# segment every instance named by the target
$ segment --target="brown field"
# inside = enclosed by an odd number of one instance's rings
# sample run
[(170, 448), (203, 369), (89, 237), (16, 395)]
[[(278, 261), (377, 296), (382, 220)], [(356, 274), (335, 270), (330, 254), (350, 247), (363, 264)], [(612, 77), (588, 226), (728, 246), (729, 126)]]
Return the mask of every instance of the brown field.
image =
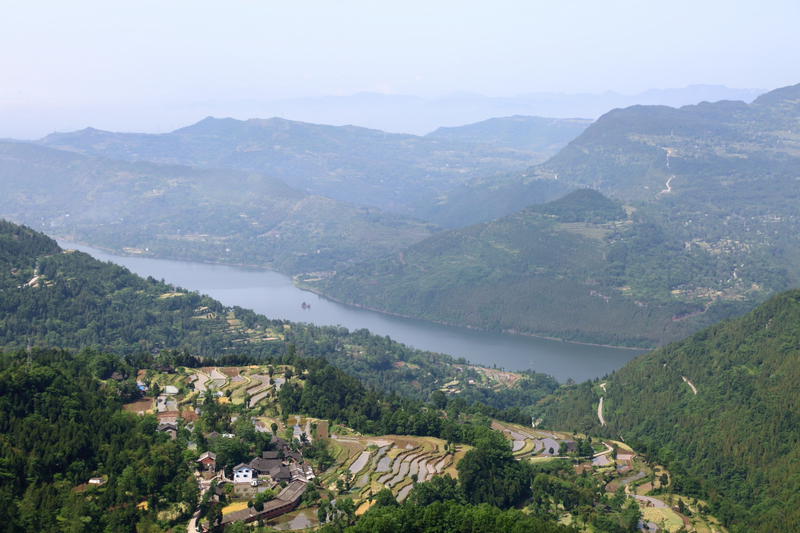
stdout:
[(235, 367), (222, 367), (218, 368), (219, 372), (229, 377), (235, 377), (239, 375), (239, 368)]
[(131, 403), (124, 405), (125, 410), (133, 413), (146, 412), (152, 410), (153, 406), (153, 399), (149, 398), (141, 399)]

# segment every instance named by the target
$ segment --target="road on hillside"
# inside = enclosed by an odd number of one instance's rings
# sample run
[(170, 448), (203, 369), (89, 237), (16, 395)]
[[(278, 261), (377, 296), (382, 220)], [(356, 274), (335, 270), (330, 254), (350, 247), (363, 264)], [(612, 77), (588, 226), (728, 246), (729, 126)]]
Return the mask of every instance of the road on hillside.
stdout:
[(655, 498), (639, 495), (630, 495), (637, 500), (652, 503), (654, 508), (666, 508), (667, 506), (665, 503)]
[(602, 427), (606, 425), (602, 412), (603, 406), (603, 402), (604, 398), (602, 397), (601, 396), (599, 404), (597, 413)]

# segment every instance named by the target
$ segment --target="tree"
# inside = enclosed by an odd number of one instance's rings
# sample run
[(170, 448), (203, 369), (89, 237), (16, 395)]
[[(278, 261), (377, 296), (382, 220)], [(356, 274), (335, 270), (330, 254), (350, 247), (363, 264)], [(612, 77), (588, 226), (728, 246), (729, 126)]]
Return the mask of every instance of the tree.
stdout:
[(566, 456), (568, 451), (568, 446), (566, 442), (562, 441), (559, 446), (559, 453), (558, 451), (559, 456)]
[(210, 526), (215, 526), (220, 524), (222, 520), (223, 516), (222, 511), (222, 503), (216, 502), (210, 506), (206, 516), (208, 520)]
[(447, 407), (447, 401), (448, 403), (447, 397), (444, 392), (440, 390), (435, 390), (431, 395), (431, 401), (438, 409), (443, 410)]
[(337, 515), (345, 519), (347, 524), (349, 524), (355, 521), (355, 512), (356, 510), (354, 502), (352, 498), (338, 498), (335, 504), (335, 508)]
[(377, 507), (393, 507), (399, 505), (394, 495), (390, 489), (384, 488), (379, 491), (373, 498)]

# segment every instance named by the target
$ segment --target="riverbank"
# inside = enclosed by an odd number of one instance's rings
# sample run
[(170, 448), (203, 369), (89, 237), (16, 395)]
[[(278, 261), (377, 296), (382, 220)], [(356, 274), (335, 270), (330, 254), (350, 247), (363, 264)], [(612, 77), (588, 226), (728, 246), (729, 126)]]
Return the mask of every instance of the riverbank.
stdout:
[(475, 326), (455, 324), (443, 321), (428, 320), (417, 317), (369, 307), (358, 304), (345, 302), (302, 283), (297, 280), (297, 276), (292, 276), (292, 280), (295, 287), (299, 289), (308, 291), (341, 304), (361, 309), (365, 309), (373, 312), (431, 323), (479, 331), (492, 332), (497, 332), (512, 335), (516, 335), (554, 341), (580, 345), (639, 351), (650, 351), (658, 348), (658, 346), (649, 348), (641, 348), (575, 341), (535, 334), (516, 331), (517, 330), (491, 330)]
[[(419, 350), (444, 354), (485, 367), (494, 367), (512, 371), (530, 370), (555, 377), (559, 382), (574, 381), (579, 382), (600, 377), (620, 368), (643, 351), (554, 340), (530, 335), (504, 333), (430, 322), (343, 304), (312, 291), (295, 286), (290, 276), (263, 266), (242, 266), (225, 263), (178, 260), (133, 254), (119, 255), (114, 252), (78, 243), (61, 241), (62, 248), (72, 248), (86, 252), (98, 259), (118, 264), (145, 278), (152, 277), (213, 298), (232, 308), (237, 306), (252, 310), (269, 318), (334, 327), (344, 327), (352, 331), (364, 329), (381, 336), (385, 336)], [(300, 307), (303, 300), (312, 305), (310, 309)]]
[(101, 250), (117, 256), (148, 259), (157, 259), (226, 266), (258, 269), (290, 276), (293, 284), (296, 288), (313, 293), (342, 305), (387, 315), (422, 321), (428, 323), (460, 328), (470, 330), (508, 334), (585, 346), (590, 346), (628, 350), (645, 352), (658, 348), (658, 346), (643, 348), (584, 342), (512, 330), (492, 330), (469, 325), (456, 324), (443, 321), (428, 320), (413, 316), (346, 302), (338, 299), (303, 283), (298, 281), (297, 277), (302, 274), (294, 274), (265, 266), (252, 264), (201, 260), (174, 256), (165, 256), (151, 253), (139, 254), (124, 252), (74, 240), (62, 236), (54, 235), (56, 239)]

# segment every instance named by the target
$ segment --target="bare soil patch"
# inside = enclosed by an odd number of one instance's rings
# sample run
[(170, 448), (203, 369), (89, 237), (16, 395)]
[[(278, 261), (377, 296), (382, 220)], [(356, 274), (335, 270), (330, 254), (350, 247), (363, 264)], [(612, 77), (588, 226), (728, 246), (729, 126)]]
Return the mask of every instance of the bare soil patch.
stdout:
[(143, 413), (152, 410), (153, 406), (153, 399), (148, 398), (146, 399), (141, 399), (131, 403), (125, 405), (124, 408), (127, 411), (135, 413)]

